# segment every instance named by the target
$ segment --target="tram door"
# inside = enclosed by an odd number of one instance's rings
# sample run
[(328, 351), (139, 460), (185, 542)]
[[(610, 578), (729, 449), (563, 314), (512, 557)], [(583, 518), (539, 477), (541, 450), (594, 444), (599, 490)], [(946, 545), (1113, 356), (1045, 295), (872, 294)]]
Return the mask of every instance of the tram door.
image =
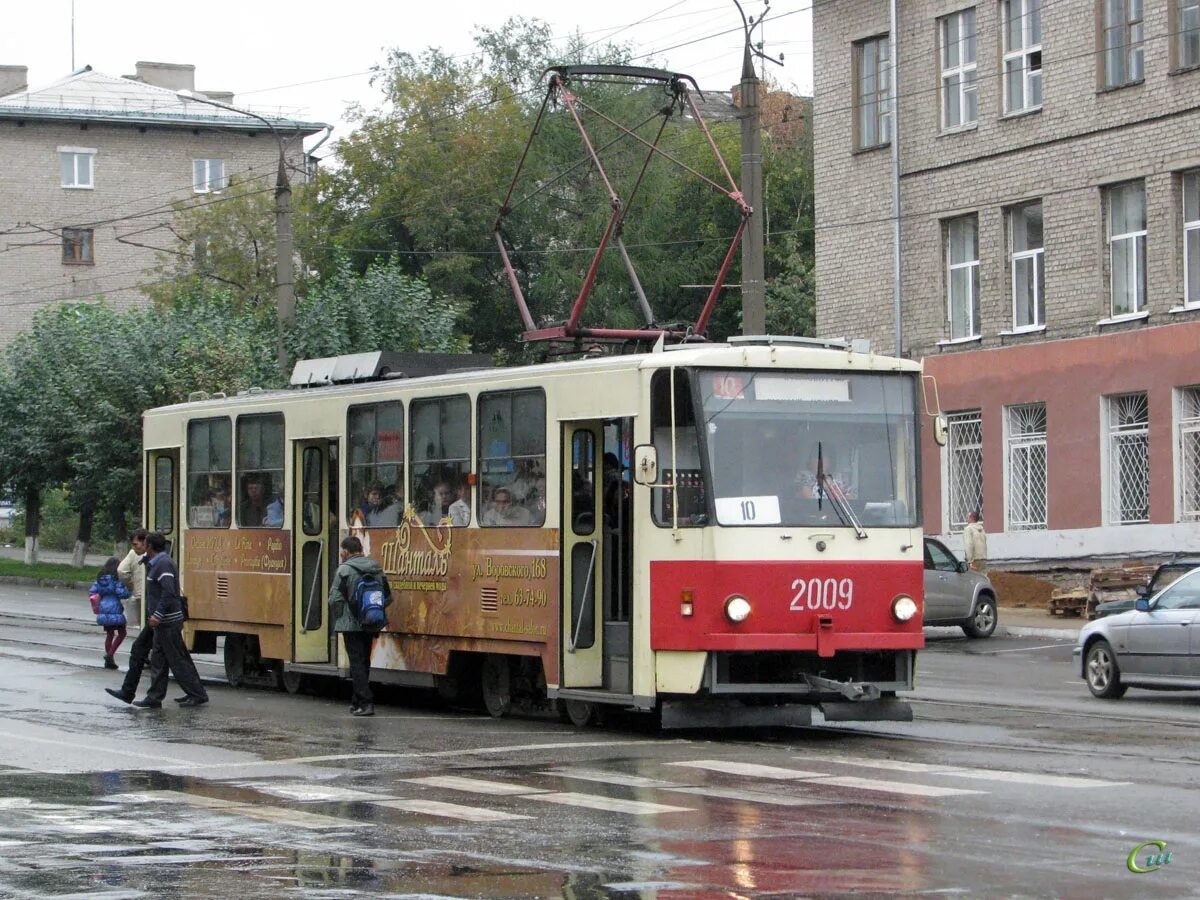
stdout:
[(561, 560), (563, 581), (561, 618), (562, 654), (561, 685), (565, 688), (602, 688), (604, 672), (602, 612), (599, 606), (604, 586), (604, 534), (602, 504), (601, 466), (603, 447), (603, 429), (601, 421), (564, 423), (561, 473), (563, 505)]
[[(181, 570), (183, 565), (183, 546), (179, 539), (180, 533), (178, 517), (179, 507), (179, 449), (150, 450), (147, 455), (146, 476), (147, 480), (146, 525), (147, 530), (161, 532), (168, 541), (168, 550)], [(144, 619), (145, 612), (143, 603), (142, 608), (138, 609), (139, 623)]]
[(322, 440), (294, 441), (292, 530), (293, 538), (293, 641), (295, 662), (324, 663), (330, 660), (327, 596), (330, 582), (335, 571), (337, 550), (330, 542), (336, 539), (336, 528), (331, 526), (331, 513), (337, 506), (330, 486), (336, 478), (336, 441)]

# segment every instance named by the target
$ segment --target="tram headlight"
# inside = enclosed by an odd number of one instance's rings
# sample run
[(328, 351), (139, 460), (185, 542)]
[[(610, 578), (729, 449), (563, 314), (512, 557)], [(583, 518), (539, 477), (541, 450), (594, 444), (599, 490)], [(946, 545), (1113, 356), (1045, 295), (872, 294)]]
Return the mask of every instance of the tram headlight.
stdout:
[(917, 604), (913, 598), (905, 594), (900, 594), (893, 599), (892, 604), (892, 615), (899, 622), (906, 622), (910, 620), (917, 614), (918, 610)]
[(745, 597), (737, 594), (733, 594), (725, 600), (725, 613), (728, 619), (734, 623), (740, 623), (747, 619), (751, 611), (751, 604)]

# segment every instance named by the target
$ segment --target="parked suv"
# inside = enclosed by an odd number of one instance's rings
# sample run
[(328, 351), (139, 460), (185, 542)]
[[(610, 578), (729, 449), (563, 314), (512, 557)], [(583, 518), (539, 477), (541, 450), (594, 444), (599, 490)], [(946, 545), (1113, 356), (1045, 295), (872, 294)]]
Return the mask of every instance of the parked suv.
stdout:
[(958, 625), (970, 638), (985, 638), (991, 636), (998, 622), (996, 592), (986, 575), (972, 570), (939, 541), (926, 537), (924, 541), (924, 625)]
[(1189, 556), (1175, 558), (1159, 566), (1147, 585), (1136, 588), (1136, 597), (1116, 599), (1097, 604), (1092, 615), (1093, 619), (1133, 609), (1137, 598), (1150, 598), (1192, 570), (1200, 567), (1200, 557)]

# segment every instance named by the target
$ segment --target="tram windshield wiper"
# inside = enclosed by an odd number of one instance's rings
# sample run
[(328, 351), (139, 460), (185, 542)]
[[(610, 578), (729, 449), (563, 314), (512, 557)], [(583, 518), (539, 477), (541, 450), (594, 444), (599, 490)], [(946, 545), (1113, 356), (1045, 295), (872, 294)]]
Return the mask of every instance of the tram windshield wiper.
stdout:
[(817, 497), (819, 510), (823, 500), (827, 496), (843, 524), (851, 526), (855, 531), (857, 539), (862, 540), (868, 537), (866, 532), (839, 484), (825, 472), (823, 462), (823, 452), (821, 442), (818, 442), (817, 471), (816, 475), (818, 484)]

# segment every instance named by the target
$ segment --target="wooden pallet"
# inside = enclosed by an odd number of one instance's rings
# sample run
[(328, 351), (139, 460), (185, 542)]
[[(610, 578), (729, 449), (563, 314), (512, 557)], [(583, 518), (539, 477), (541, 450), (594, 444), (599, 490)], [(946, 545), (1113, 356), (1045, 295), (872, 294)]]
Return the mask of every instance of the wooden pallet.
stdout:
[(1048, 611), (1051, 616), (1072, 617), (1081, 617), (1089, 611), (1090, 594), (1085, 591), (1068, 591), (1054, 594), (1048, 602)]

